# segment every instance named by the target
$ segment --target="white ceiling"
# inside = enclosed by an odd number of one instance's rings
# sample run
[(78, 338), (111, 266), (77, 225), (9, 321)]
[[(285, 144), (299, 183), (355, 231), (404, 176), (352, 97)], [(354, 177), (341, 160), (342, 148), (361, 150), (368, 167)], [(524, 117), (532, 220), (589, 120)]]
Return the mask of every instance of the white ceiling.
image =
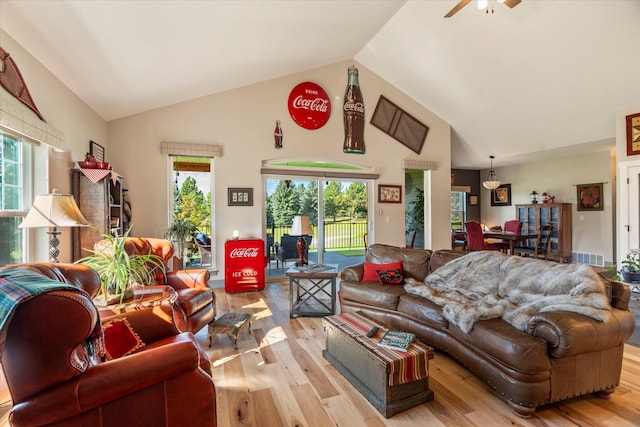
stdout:
[(0, 26), (105, 119), (109, 120), (297, 72), (353, 58), (452, 124), (453, 168), (487, 168), (490, 153), (496, 156), (495, 167), (518, 163), (545, 155), (565, 155), (578, 151), (600, 150), (614, 145), (616, 112), (640, 105), (640, 0), (525, 0), (513, 9), (492, 1), (495, 14), (484, 14), (472, 2), (450, 19), (442, 18), (458, 0), (404, 1), (363, 0), (213, 1), (138, 0), (134, 1), (0, 0)]

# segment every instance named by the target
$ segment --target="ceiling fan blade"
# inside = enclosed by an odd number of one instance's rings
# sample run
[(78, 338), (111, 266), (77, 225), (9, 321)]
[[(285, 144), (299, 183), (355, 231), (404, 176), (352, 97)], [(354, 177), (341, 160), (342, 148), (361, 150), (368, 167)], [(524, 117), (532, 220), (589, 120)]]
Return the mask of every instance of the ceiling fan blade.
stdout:
[(515, 7), (516, 6), (520, 3), (521, 3), (521, 0), (505, 0), (504, 3), (506, 5), (511, 8)]
[[(447, 18), (451, 17), (461, 9), (469, 3), (472, 1), (470, 0), (460, 0), (460, 2), (448, 12), (445, 16), (445, 18)], [(517, 0), (518, 2), (521, 0)]]

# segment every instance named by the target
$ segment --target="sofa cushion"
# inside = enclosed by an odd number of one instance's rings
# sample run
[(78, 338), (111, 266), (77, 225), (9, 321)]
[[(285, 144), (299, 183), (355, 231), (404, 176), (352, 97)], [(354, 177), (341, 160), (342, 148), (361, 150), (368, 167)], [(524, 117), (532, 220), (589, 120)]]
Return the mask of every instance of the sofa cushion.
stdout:
[(429, 261), (432, 251), (425, 249), (414, 249), (402, 248), (381, 244), (374, 244), (368, 247), (365, 261), (379, 264), (383, 264), (398, 261), (402, 262), (404, 278), (413, 278), (422, 282), (429, 272)]
[(525, 332), (519, 331), (501, 319), (492, 319), (477, 322), (469, 333), (465, 333), (453, 323), (449, 323), (449, 332), (451, 336), (482, 353), (486, 354), (487, 358), (494, 359), (505, 365), (514, 371), (526, 374), (538, 374), (543, 373), (548, 374), (551, 369), (548, 352), (548, 344), (544, 339), (532, 336)]
[(126, 318), (117, 318), (102, 324), (104, 336), (105, 350), (107, 360), (117, 359), (132, 353), (145, 345), (129, 323)]
[(403, 286), (389, 286), (383, 285), (378, 282), (371, 282), (355, 283), (342, 281), (340, 284), (340, 298), (363, 304), (372, 305), (379, 308), (383, 308), (391, 310), (396, 310), (400, 296), (405, 294)]
[(394, 268), (390, 269), (375, 269), (379, 280), (383, 285), (403, 285), (404, 281), (402, 273), (402, 269), (398, 268)]
[(401, 261), (397, 261), (388, 263), (374, 263), (365, 261), (363, 264), (364, 269), (364, 273), (362, 281), (379, 281), (378, 270), (383, 270), (398, 269), (402, 275), (403, 266)]
[(426, 299), (416, 295), (406, 294), (401, 296), (398, 305), (398, 310), (410, 318), (435, 328), (439, 329), (446, 330), (449, 324), (448, 320), (442, 315), (442, 308), (436, 304)]

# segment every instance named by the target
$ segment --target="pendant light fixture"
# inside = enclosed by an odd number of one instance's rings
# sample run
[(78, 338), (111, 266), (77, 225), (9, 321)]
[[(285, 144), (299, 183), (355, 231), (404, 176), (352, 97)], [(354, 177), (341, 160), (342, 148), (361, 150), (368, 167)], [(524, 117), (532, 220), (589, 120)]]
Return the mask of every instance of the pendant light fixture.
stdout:
[(490, 156), (491, 166), (487, 178), (483, 183), (483, 185), (486, 189), (493, 190), (499, 187), (501, 183), (498, 179), (493, 168), (492, 162), (495, 157), (492, 155)]

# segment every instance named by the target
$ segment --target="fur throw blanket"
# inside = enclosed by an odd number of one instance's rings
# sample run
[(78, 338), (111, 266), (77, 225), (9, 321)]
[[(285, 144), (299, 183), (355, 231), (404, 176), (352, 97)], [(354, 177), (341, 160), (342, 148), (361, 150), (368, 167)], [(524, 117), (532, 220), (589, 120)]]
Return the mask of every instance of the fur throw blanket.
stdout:
[(604, 282), (591, 267), (580, 264), (562, 264), (513, 256), (508, 256), (496, 251), (477, 251), (451, 261), (430, 274), (423, 283), (407, 278), (405, 289), (408, 293), (417, 294), (443, 307), (443, 316), (466, 333), (470, 332), (477, 320), (501, 318), (518, 329), (526, 332), (529, 319), (539, 312), (566, 311), (578, 313), (602, 321), (610, 317), (611, 309)]

